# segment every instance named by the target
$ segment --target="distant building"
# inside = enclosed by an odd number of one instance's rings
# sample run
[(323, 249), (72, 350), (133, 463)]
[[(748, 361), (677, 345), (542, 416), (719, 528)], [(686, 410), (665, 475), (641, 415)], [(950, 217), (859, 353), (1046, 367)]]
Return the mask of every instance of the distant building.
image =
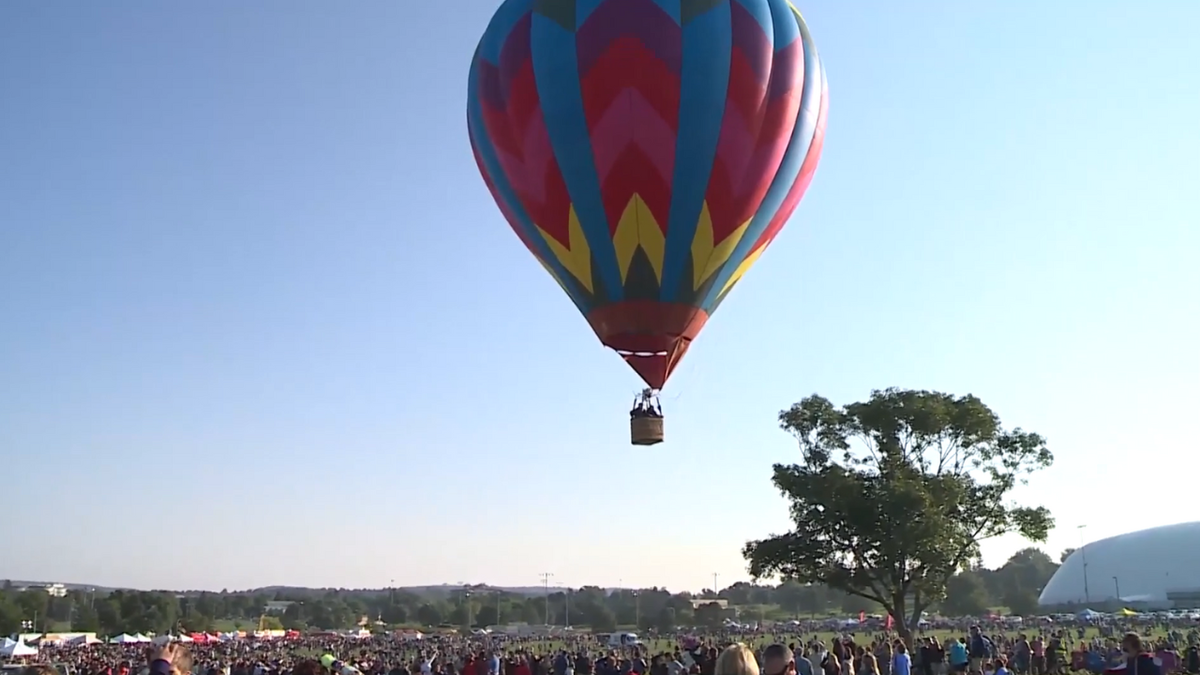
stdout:
[(290, 606), (296, 603), (293, 601), (269, 601), (265, 603), (264, 612), (268, 614), (284, 614)]
[(48, 584), (43, 587), (47, 594), (52, 597), (66, 597), (68, 590), (63, 584), (57, 583), (51, 583), (53, 584)]
[(712, 604), (717, 604), (722, 609), (728, 609), (728, 601), (725, 599), (699, 598), (701, 599), (694, 598), (690, 600), (694, 610), (704, 606)]
[(1040, 605), (1087, 607), (1091, 605), (1164, 609), (1176, 608), (1187, 609), (1197, 607), (1200, 602), (1200, 569), (1195, 564), (1200, 551), (1200, 522), (1188, 522), (1141, 530), (1090, 542), (1071, 553), (1043, 588), (1039, 601)]

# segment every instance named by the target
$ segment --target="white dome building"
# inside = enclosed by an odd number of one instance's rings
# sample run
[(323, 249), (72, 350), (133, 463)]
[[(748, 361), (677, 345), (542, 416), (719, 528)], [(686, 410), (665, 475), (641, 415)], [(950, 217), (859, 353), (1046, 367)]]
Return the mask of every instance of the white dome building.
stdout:
[(1040, 605), (1139, 604), (1157, 607), (1200, 608), (1200, 521), (1158, 527), (1124, 534), (1089, 543), (1072, 553), (1045, 586), (1039, 598)]

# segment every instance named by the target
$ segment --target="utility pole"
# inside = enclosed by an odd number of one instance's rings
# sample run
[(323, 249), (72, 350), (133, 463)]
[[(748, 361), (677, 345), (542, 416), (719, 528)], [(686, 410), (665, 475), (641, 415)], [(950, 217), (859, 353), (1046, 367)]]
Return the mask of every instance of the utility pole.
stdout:
[(544, 590), (545, 612), (544, 620), (546, 626), (550, 626), (550, 612), (549, 587), (550, 579), (555, 575), (550, 572), (543, 572), (540, 576), (543, 582)]
[(635, 600), (635, 627), (640, 629), (640, 596), (638, 591), (634, 589), (633, 593)]
[(1088, 565), (1086, 555), (1086, 544), (1084, 540), (1083, 530), (1088, 526), (1084, 524), (1076, 526), (1079, 532), (1081, 545), (1080, 550), (1083, 569), (1083, 579), (1085, 598), (1085, 604), (1090, 604), (1090, 599), (1088, 573)]
[(571, 590), (568, 586), (564, 588), (565, 609), (564, 628), (569, 628), (570, 626), (569, 614), (570, 606), (570, 594)]

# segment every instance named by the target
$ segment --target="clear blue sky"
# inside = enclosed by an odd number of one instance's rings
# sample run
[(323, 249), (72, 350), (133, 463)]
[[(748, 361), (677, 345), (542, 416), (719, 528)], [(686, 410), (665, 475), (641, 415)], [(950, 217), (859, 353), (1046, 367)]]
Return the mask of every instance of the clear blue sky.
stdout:
[[(498, 0), (319, 2), (315, 0), (66, 3), (0, 2), (0, 510), (6, 522), (0, 576), (150, 587), (234, 588), (274, 583), (354, 586), (465, 581), (531, 585), (548, 569), (559, 583), (641, 584), (693, 589), (743, 578), (742, 542), (786, 527), (786, 509), (769, 484), (770, 463), (797, 458), (794, 442), (776, 428), (776, 412), (813, 391), (845, 403), (888, 385), (979, 394), (1009, 422), (1047, 434), (1059, 463), (1023, 495), (1053, 508), (1060, 522), (1048, 549), (1077, 545), (1081, 523), (1089, 538), (1196, 517), (1193, 491), (1153, 488), (1200, 469), (1194, 428), (1200, 404), (1200, 50), (1198, 2), (801, 2), (828, 72), (832, 105), (822, 166), (790, 225), (711, 321), (666, 391), (669, 442), (649, 450), (629, 447), (626, 409), (639, 380), (602, 348), (571, 304), (508, 229), (479, 177), (466, 139), (465, 104), (468, 59)], [(988, 563), (1000, 562), (1020, 541), (989, 545)], [(1128, 497), (1135, 474), (1158, 503)]]

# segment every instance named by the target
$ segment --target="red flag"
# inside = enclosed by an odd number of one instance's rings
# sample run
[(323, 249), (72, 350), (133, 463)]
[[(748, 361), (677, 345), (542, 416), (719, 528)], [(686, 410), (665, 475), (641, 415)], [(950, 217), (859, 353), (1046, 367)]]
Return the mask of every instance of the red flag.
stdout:
[(865, 611), (860, 611), (859, 617), (859, 621), (860, 623), (865, 621)]

